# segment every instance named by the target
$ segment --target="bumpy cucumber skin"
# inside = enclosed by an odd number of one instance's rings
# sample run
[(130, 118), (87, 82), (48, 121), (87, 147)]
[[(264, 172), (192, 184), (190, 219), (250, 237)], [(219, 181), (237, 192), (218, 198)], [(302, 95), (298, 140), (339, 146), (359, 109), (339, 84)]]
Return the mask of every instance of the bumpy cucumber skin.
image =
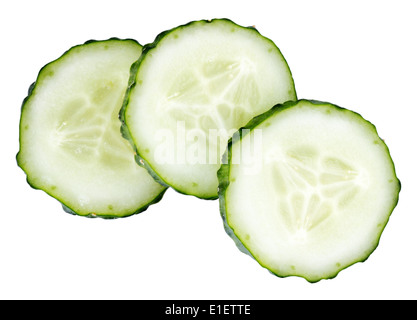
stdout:
[[(130, 216), (138, 214), (147, 210), (150, 206), (159, 202), (163, 197), (167, 189), (168, 188), (164, 188), (155, 198), (144, 206), (141, 207), (135, 210), (136, 211), (129, 212), (123, 215), (101, 214), (91, 213), (86, 215), (82, 215), (83, 217), (90, 218), (100, 218), (108, 220), (112, 219), (116, 219), (130, 217)], [(70, 215), (80, 216), (80, 214), (64, 204), (60, 199), (61, 204), (63, 209), (66, 213), (72, 214)]]
[(19, 142), (20, 148), (16, 156), (17, 165), (22, 169), (26, 176), (26, 181), (30, 187), (36, 190), (40, 190), (59, 201), (64, 211), (72, 215), (80, 216), (90, 218), (95, 218), (112, 219), (128, 217), (145, 211), (153, 204), (155, 204), (161, 200), (167, 188), (164, 188), (154, 199), (144, 206), (142, 206), (130, 212), (125, 213), (121, 215), (107, 214), (100, 214), (92, 212), (88, 214), (81, 214), (66, 204), (64, 200), (57, 197), (47, 189), (37, 185), (32, 181), (29, 172), (25, 169), (24, 161), (20, 159), (21, 148), (22, 144), (22, 139), (21, 139), (24, 128), (22, 128), (22, 119), (25, 111), (25, 107), (30, 98), (34, 95), (37, 85), (43, 80), (43, 73), (47, 73), (48, 67), (63, 58), (72, 51), (77, 48), (92, 43), (104, 43), (114, 41), (124, 41), (133, 43), (141, 46), (138, 41), (131, 39), (122, 39), (115, 37), (113, 37), (106, 40), (96, 40), (92, 39), (87, 41), (82, 44), (76, 45), (70, 48), (66, 51), (58, 58), (50, 62), (41, 68), (38, 74), (36, 81), (32, 83), (29, 87), (27, 96), (24, 99), (21, 105), (21, 111), (19, 131), (20, 135)]
[[(301, 99), (296, 101), (289, 101), (282, 104), (278, 104), (259, 116), (253, 118), (248, 124), (241, 128), (234, 134), (233, 138), (229, 139), (227, 149), (223, 156), (222, 164), (217, 174), (219, 182), (219, 208), (225, 231), (231, 238), (240, 251), (248, 255), (259, 263), (263, 267), (276, 276), (282, 278), (293, 276), (297, 276), (303, 278), (311, 283), (316, 283), (322, 280), (335, 278), (340, 272), (354, 264), (361, 262), (365, 262), (378, 246), (383, 231), (393, 211), (397, 205), (399, 200), (399, 195), (401, 188), (401, 183), (396, 174), (394, 163), (390, 155), (388, 147), (381, 138), (381, 142), (390, 158), (392, 165), (393, 174), (396, 178), (397, 188), (398, 191), (395, 196), (392, 207), (389, 211), (388, 217), (385, 224), (376, 238), (374, 245), (369, 251), (364, 253), (362, 257), (348, 265), (337, 270), (333, 273), (321, 278), (312, 278), (307, 275), (301, 274), (295, 272), (289, 275), (282, 275), (269, 270), (268, 266), (257, 260), (245, 244), (243, 240), (236, 235), (233, 229), (229, 224), (227, 219), (226, 194), (230, 181), (230, 166), (232, 155), (232, 151), (233, 143), (243, 138), (249, 131), (254, 129), (263, 122), (275, 114), (297, 105), (301, 102), (308, 102), (318, 106), (329, 106), (336, 109), (353, 114), (363, 119), (361, 115), (355, 112), (338, 106), (331, 103), (315, 100)], [(378, 135), (376, 128), (373, 124), (365, 120), (373, 131)]]
[(192, 21), (188, 23), (162, 32), (155, 38), (154, 42), (145, 45), (143, 48), (142, 54), (136, 62), (132, 64), (128, 88), (127, 88), (123, 104), (120, 113), (120, 118), (122, 122), (122, 134), (130, 143), (135, 150), (136, 160), (139, 165), (147, 169), (151, 176), (163, 186), (170, 187), (180, 194), (189, 195), (205, 200), (217, 200), (219, 195), (207, 196), (203, 196), (185, 192), (169, 184), (163, 179), (143, 156), (139, 151), (133, 138), (126, 122), (126, 113), (129, 103), (129, 97), (132, 90), (135, 87), (136, 83), (137, 74), (141, 64), (145, 60), (148, 53), (157, 46), (162, 39), (170, 33), (193, 24), (197, 24), (212, 23), (218, 21), (224, 21), (230, 23), (239, 28), (243, 28), (251, 30), (261, 35), (265, 40), (270, 41), (273, 46), (278, 50), (287, 66), (288, 72), (291, 77), (293, 91), (295, 97), (297, 96), (293, 77), (287, 62), (279, 49), (272, 40), (260, 34), (258, 30), (253, 26), (244, 27), (235, 23), (231, 20), (226, 18), (219, 18), (217, 19)]

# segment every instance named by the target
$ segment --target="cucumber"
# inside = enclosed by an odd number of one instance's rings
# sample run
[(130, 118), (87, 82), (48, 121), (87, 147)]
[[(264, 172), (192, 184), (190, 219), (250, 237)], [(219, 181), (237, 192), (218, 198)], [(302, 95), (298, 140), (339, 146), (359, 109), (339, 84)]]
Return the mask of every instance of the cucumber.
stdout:
[(121, 113), (121, 118), (124, 124), (123, 134), (135, 147), (139, 163), (146, 168), (157, 181), (181, 193), (195, 196), (202, 199), (217, 199), (217, 172), (221, 163), (221, 157), (233, 132), (237, 130), (255, 116), (268, 110), (274, 104), (296, 99), (294, 83), (289, 67), (277, 46), (269, 39), (265, 38), (254, 27), (242, 27), (227, 19), (194, 21), (161, 33), (156, 38), (154, 42), (145, 46), (142, 55), (132, 67), (130, 83)]
[(141, 55), (142, 46), (134, 40), (112, 38), (104, 41), (89, 41), (84, 44), (73, 47), (56, 60), (42, 68), (23, 103), (20, 122), (20, 147), (17, 157), (18, 164), (26, 174), (28, 183), (34, 188), (42, 190), (61, 202), (65, 211), (82, 216), (92, 217), (113, 218), (128, 216), (143, 211), (151, 204), (160, 200), (166, 188), (155, 181), (146, 170), (136, 164), (134, 151), (126, 140), (121, 136), (120, 127), (121, 123), (118, 117), (128, 82), (131, 64)]
[(223, 164), (218, 172), (219, 184), (220, 208), (226, 230), (241, 250), (254, 258), (259, 264), (279, 277), (298, 276), (312, 282), (335, 277), (340, 271), (357, 262), (364, 262), (378, 245), (380, 237), (399, 198), (400, 184), (387, 146), (379, 136), (374, 125), (355, 112), (325, 102), (302, 100), (277, 105), (265, 113), (256, 117), (230, 139)]

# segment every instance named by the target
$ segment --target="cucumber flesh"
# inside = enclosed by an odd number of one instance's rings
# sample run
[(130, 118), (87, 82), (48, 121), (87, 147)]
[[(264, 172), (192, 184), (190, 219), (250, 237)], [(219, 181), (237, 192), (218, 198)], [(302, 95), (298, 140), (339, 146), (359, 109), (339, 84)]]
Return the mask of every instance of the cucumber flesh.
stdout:
[(145, 166), (158, 181), (182, 193), (196, 196), (205, 199), (214, 199), (218, 197), (217, 190), (218, 183), (216, 173), (220, 165), (222, 155), (233, 132), (245, 124), (256, 115), (264, 112), (274, 104), (296, 99), (294, 84), (288, 65), (276, 45), (253, 28), (242, 27), (225, 18), (208, 21), (195, 21), (160, 34), (152, 44), (145, 46), (142, 56), (132, 68), (131, 83), (121, 115), (125, 125), (126, 137), (135, 145), (141, 164)]
[(161, 198), (166, 188), (154, 181), (147, 171), (136, 164), (133, 149), (120, 133), (119, 113), (128, 81), (131, 64), (139, 58), (143, 47), (134, 40), (109, 39), (104, 41), (91, 41), (72, 48), (59, 58), (42, 68), (35, 83), (30, 89), (29, 93), (23, 104), (20, 125), (20, 149), (17, 157), (18, 165), (25, 171), (29, 184), (37, 189), (41, 189), (62, 203), (66, 211), (83, 216), (110, 218), (126, 216), (142, 211)]
[[(230, 141), (227, 156), (227, 164), (223, 164), (218, 173), (221, 210), (226, 230), (242, 250), (256, 259), (261, 265), (280, 277), (299, 276), (313, 282), (334, 277), (343, 269), (359, 261), (365, 261), (377, 246), (382, 232), (397, 203), (401, 184), (396, 176), (394, 165), (386, 144), (380, 139), (374, 126), (356, 113), (325, 102), (301, 100), (276, 106), (264, 114), (254, 119)], [(253, 146), (255, 133), (262, 135), (261, 146)]]

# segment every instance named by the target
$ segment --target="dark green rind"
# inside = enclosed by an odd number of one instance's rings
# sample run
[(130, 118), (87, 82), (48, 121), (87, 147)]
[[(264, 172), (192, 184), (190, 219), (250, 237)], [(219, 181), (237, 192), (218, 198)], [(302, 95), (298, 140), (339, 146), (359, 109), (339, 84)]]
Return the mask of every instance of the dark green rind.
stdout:
[[(167, 189), (168, 188), (164, 188), (161, 193), (157, 195), (154, 199), (145, 205), (139, 208), (134, 211), (121, 215), (101, 214), (100, 215), (93, 213), (91, 213), (87, 215), (82, 215), (83, 217), (90, 218), (100, 218), (109, 220), (112, 219), (116, 219), (129, 217), (143, 212), (147, 210), (150, 206), (157, 203), (162, 200), (163, 197)], [(79, 214), (64, 204), (60, 201), (62, 205), (63, 210), (68, 213), (72, 215), (80, 216), (80, 214)]]
[(73, 215), (91, 218), (113, 219), (127, 217), (140, 213), (148, 209), (150, 205), (155, 204), (162, 199), (166, 189), (162, 190), (152, 201), (145, 205), (120, 215), (90, 213), (88, 214), (81, 214), (70, 208), (65, 202), (65, 200), (59, 198), (46, 188), (35, 183), (31, 178), (29, 173), (24, 164), (24, 160), (20, 159), (22, 140), (22, 120), (25, 109), (25, 107), (32, 96), (36, 94), (37, 87), (43, 78), (43, 75), (49, 67), (59, 61), (72, 51), (87, 44), (96, 43), (103, 43), (113, 41), (123, 41), (132, 42), (137, 45), (141, 46), (139, 42), (133, 39), (122, 39), (115, 37), (113, 37), (106, 40), (89, 40), (82, 44), (76, 45), (66, 51), (58, 58), (50, 62), (41, 68), (38, 74), (36, 81), (32, 83), (29, 87), (27, 96), (24, 99), (21, 105), (21, 112), (19, 128), (20, 137), (19, 138), (19, 144), (20, 148), (16, 156), (17, 165), (22, 169), (26, 176), (26, 181), (30, 187), (36, 190), (40, 190), (59, 201), (61, 204), (64, 211)]
[(222, 164), (218, 172), (219, 187), (218, 191), (219, 195), (219, 206), (221, 217), (223, 221), (225, 231), (232, 239), (240, 251), (248, 255), (258, 262), (261, 266), (277, 277), (284, 278), (293, 276), (297, 276), (303, 278), (312, 284), (323, 280), (335, 278), (341, 271), (359, 262), (365, 262), (378, 246), (382, 233), (386, 226), (393, 211), (397, 205), (399, 200), (399, 195), (401, 188), (401, 183), (396, 174), (394, 163), (391, 157), (388, 147), (382, 139), (380, 139), (391, 161), (393, 173), (396, 178), (397, 190), (392, 207), (387, 215), (387, 219), (385, 225), (381, 226), (381, 231), (376, 237), (374, 245), (362, 257), (348, 265), (344, 266), (332, 273), (320, 278), (313, 278), (303, 274), (296, 273), (283, 275), (278, 272), (271, 271), (268, 266), (259, 261), (240, 238), (236, 235), (233, 229), (229, 224), (227, 219), (226, 198), (226, 194), (230, 181), (230, 164), (232, 157), (233, 144), (242, 139), (249, 131), (254, 129), (272, 116), (278, 113), (295, 106), (300, 102), (308, 102), (314, 105), (331, 107), (357, 116), (367, 123), (377, 136), (379, 136), (375, 126), (370, 122), (366, 120), (358, 113), (338, 106), (331, 103), (315, 100), (301, 99), (297, 101), (289, 101), (285, 103), (276, 105), (264, 113), (254, 118), (245, 126), (238, 130), (228, 142), (228, 146), (223, 156)]
[(231, 20), (226, 18), (219, 18), (217, 19), (192, 21), (188, 23), (162, 32), (156, 36), (154, 42), (145, 45), (143, 48), (142, 54), (138, 60), (132, 64), (129, 83), (124, 99), (123, 105), (120, 112), (120, 119), (122, 123), (121, 131), (123, 136), (128, 140), (134, 149), (136, 154), (136, 160), (139, 165), (147, 169), (151, 176), (158, 182), (164, 186), (172, 188), (177, 192), (184, 195), (190, 195), (205, 200), (217, 200), (219, 195), (201, 196), (188, 192), (182, 190), (171, 185), (160, 176), (147, 159), (141, 154), (136, 146), (136, 143), (132, 135), (126, 122), (126, 112), (129, 105), (130, 95), (132, 90), (136, 85), (137, 76), (140, 66), (146, 58), (147, 54), (152, 51), (165, 36), (172, 32), (190, 26), (188, 25), (203, 23), (212, 23), (218, 21), (226, 21), (238, 27), (252, 30), (268, 41), (277, 49), (286, 65), (292, 81), (292, 86), (295, 98), (297, 96), (293, 77), (288, 64), (280, 50), (272, 40), (260, 34), (258, 30), (253, 26), (245, 27), (237, 24)]
[(154, 179), (156, 181), (167, 188), (170, 186), (157, 175), (153, 169), (144, 158), (140, 156), (137, 146), (126, 123), (126, 118), (125, 116), (128, 104), (129, 104), (131, 90), (136, 86), (136, 75), (144, 53), (149, 49), (146, 49), (152, 45), (148, 44), (143, 47), (141, 55), (137, 61), (132, 64), (130, 71), (130, 75), (128, 84), (121, 109), (119, 113), (119, 118), (121, 122), (121, 136), (129, 142), (133, 149), (135, 154), (135, 160), (139, 166), (144, 167)]

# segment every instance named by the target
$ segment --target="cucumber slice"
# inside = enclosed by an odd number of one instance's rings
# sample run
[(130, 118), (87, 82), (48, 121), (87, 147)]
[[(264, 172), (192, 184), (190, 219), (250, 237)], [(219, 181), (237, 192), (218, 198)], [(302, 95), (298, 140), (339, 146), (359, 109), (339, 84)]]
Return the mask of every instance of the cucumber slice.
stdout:
[(120, 133), (120, 122), (118, 115), (128, 83), (130, 66), (141, 55), (142, 46), (134, 40), (122, 40), (113, 38), (105, 41), (90, 41), (82, 45), (73, 47), (59, 58), (42, 68), (35, 83), (30, 88), (29, 93), (23, 103), (20, 124), (20, 148), (17, 158), (18, 164), (26, 173), (28, 182), (33, 188), (42, 190), (60, 201), (66, 211), (83, 216), (110, 218), (128, 216), (144, 210), (151, 204), (160, 200), (166, 188), (154, 181), (147, 171), (136, 164), (133, 149)]
[(240, 26), (227, 19), (217, 19), (208, 21), (195, 21), (161, 33), (152, 44), (145, 46), (142, 55), (132, 68), (130, 87), (120, 115), (125, 124), (125, 135), (136, 147), (139, 163), (148, 169), (157, 181), (182, 193), (205, 199), (217, 199), (217, 171), (220, 167), (221, 157), (232, 134), (256, 115), (263, 113), (274, 104), (296, 99), (294, 84), (288, 65), (276, 45), (253, 28)]
[(225, 155), (227, 163), (223, 164), (218, 172), (221, 211), (226, 231), (233, 238), (240, 249), (255, 258), (261, 265), (280, 277), (298, 276), (312, 282), (334, 277), (343, 269), (357, 262), (365, 261), (376, 248), (383, 230), (398, 201), (400, 186), (388, 148), (378, 135), (375, 127), (356, 113), (325, 102), (302, 100), (279, 105), (252, 120), (246, 127), (241, 129), (229, 142), (228, 151)]

